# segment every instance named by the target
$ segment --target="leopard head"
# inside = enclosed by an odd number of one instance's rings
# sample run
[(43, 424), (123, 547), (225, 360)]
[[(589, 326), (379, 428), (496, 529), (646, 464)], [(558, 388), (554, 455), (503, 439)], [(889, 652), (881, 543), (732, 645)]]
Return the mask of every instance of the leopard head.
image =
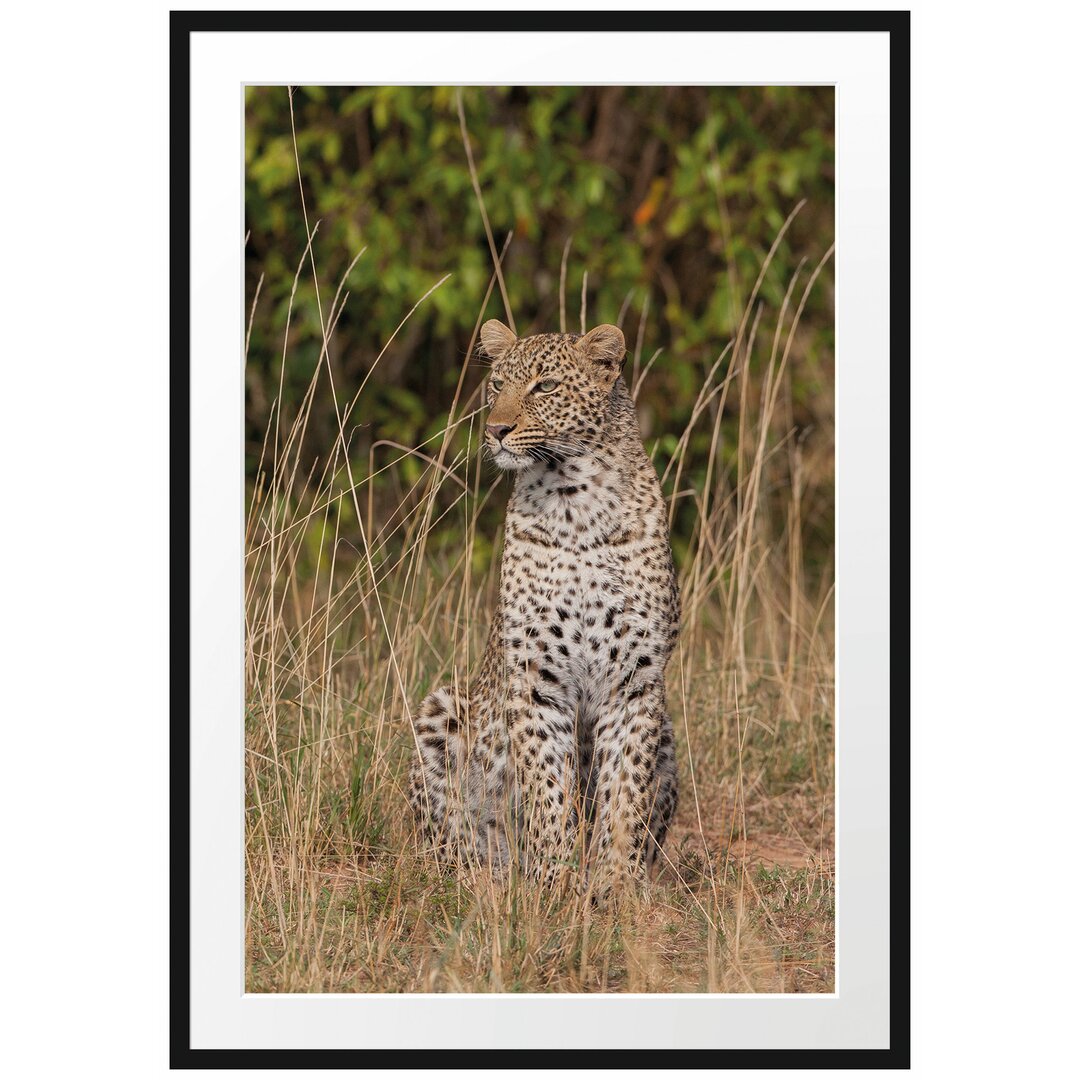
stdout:
[(485, 444), (494, 463), (502, 469), (519, 470), (540, 461), (550, 461), (584, 454), (599, 442), (612, 389), (622, 371), (627, 349), (622, 331), (614, 325), (600, 325), (586, 334), (540, 334), (519, 338), (502, 322), (492, 319), (481, 327), (481, 343), (492, 364), (487, 384), (487, 402), (490, 410), (485, 430)]

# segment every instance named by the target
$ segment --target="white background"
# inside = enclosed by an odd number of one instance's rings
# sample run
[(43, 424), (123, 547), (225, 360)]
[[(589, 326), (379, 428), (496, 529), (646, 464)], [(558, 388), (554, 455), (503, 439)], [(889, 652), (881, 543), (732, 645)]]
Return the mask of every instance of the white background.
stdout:
[[(144, 3), (52, 6), (7, 18), (4, 41), (4, 416), (4, 664), (3, 887), (5, 1056), (23, 1075), (145, 1077), (163, 1074), (166, 1062), (166, 867), (167, 503), (167, 19), (164, 6)], [(1072, 1060), (1075, 847), (1077, 587), (1074, 455), (1078, 380), (1072, 296), (1076, 283), (1074, 39), (1049, 4), (971, 5), (914, 4), (913, 600), (914, 604), (914, 1070), (918, 1076), (1061, 1075)]]

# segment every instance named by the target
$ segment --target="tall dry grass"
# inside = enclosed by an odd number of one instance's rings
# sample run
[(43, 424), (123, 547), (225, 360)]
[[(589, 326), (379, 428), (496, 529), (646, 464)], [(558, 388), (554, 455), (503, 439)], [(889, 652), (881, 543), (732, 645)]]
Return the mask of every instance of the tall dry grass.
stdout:
[[(497, 591), (497, 563), (478, 557), (494, 543), (477, 525), (490, 501), (505, 498), (508, 480), (483, 469), (479, 453), (479, 389), (466, 390), (482, 309), (458, 378), (447, 428), (419, 448), (376, 442), (362, 459), (351, 446), (370, 380), (379, 378), (379, 355), (359, 387), (336, 386), (328, 349), (348, 293), (318, 281), (317, 230), (308, 222), (309, 243), (292, 285), (310, 273), (318, 285), (322, 351), (308, 391), (293, 417), (275, 403), (250, 504), (246, 541), (247, 990), (252, 991), (515, 991), (760, 992), (829, 991), (833, 985), (833, 598), (831, 561), (809, 573), (803, 551), (807, 511), (832, 514), (831, 410), (821, 411), (813, 445), (799, 438), (790, 415), (792, 370), (801, 363), (799, 317), (822, 264), (798, 267), (778, 311), (766, 311), (757, 298), (772, 257), (765, 258), (734, 335), (703, 377), (693, 415), (662, 475), (673, 513), (692, 515), (689, 548), (679, 567), (683, 604), (683, 634), (667, 675), (680, 764), (681, 806), (657, 874), (644, 889), (603, 912), (539, 888), (512, 871), (502, 882), (480, 872), (448, 874), (423, 853), (408, 808), (404, 779), (412, 749), (411, 712), (428, 690), (448, 681), (465, 685), (482, 650)], [(308, 421), (317, 407), (333, 408), (338, 441), (327, 459), (305, 474), (299, 464)], [(687, 482), (689, 438), (699, 430), (711, 433), (704, 481)], [(627, 373), (637, 399), (648, 402), (650, 362), (641, 364), (645, 317)], [(445, 531), (461, 538), (454, 548), (436, 542)], [(738, 415), (734, 440), (720, 419)], [(497, 269), (487, 290), (506, 290)], [(402, 319), (419, 316), (425, 296)]]

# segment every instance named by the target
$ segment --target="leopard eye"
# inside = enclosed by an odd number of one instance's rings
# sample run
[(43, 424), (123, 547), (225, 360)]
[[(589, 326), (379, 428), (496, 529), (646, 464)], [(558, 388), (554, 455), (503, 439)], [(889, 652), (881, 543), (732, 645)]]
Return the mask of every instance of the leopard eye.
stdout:
[(493, 391), (498, 392), (502, 390), (503, 384), (502, 380), (493, 378), (489, 382), (490, 387)]
[(554, 390), (558, 385), (557, 381), (552, 379), (546, 379), (537, 384), (536, 389), (544, 393), (548, 393)]

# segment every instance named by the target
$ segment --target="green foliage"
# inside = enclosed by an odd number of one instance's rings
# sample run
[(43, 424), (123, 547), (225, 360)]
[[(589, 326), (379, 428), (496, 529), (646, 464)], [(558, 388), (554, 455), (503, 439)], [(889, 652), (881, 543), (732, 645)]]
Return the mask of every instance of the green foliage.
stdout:
[[(662, 347), (641, 394), (642, 430), (662, 472), (710, 369), (736, 329), (765, 255), (790, 211), (806, 198), (761, 287), (762, 338), (770, 337), (789, 282), (803, 258), (815, 266), (831, 243), (833, 228), (833, 91), (826, 87), (466, 87), (461, 94), (476, 167), (497, 248), (514, 232), (504, 267), (509, 300), (520, 333), (560, 328), (560, 268), (567, 243), (566, 329), (579, 329), (582, 280), (587, 271), (587, 323), (621, 321), (639, 368)], [(455, 87), (300, 87), (293, 90), (296, 142), (317, 267), (318, 294), (309, 267), (296, 279), (306, 242), (287, 87), (250, 87), (246, 107), (246, 185), (248, 300), (263, 281), (253, 320), (247, 366), (248, 474), (254, 482), (280, 383), (282, 429), (295, 417), (319, 360), (322, 332), (334, 292), (356, 254), (366, 248), (343, 283), (349, 297), (333, 334), (329, 360), (336, 403), (343, 409), (412, 307), (445, 274), (451, 275), (400, 329), (348, 421), (352, 462), (359, 475), (399, 455), (378, 440), (416, 447), (443, 428), (473, 330), (481, 316), (506, 318), (498, 287), (482, 312), (493, 265), (462, 139)], [(828, 264), (808, 298), (790, 371), (790, 418), (796, 429), (831, 427), (832, 275)], [(338, 437), (329, 380), (322, 377), (301, 454), (303, 468), (323, 467)], [(708, 413), (691, 434), (682, 486), (699, 481), (715, 424)], [(411, 458), (392, 482), (404, 487), (386, 495), (392, 508), (423, 467)], [(829, 550), (831, 507), (825, 507), (807, 542)], [(463, 400), (477, 387), (484, 370), (475, 362), (465, 376)], [(737, 422), (737, 394), (727, 398), (721, 431)], [(467, 431), (458, 429), (452, 453), (465, 452)]]

